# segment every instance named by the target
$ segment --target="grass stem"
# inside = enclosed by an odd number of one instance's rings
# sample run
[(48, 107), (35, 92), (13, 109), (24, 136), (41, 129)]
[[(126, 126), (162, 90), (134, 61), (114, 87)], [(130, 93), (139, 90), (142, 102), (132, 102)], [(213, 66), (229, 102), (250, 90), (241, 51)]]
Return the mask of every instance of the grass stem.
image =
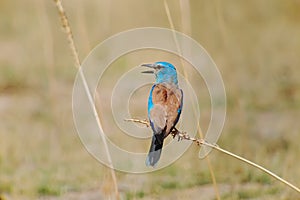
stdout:
[[(203, 145), (210, 147), (218, 151), (237, 159), (254, 167), (266, 173), (279, 181), (283, 183), (292, 189), (300, 193), (300, 189), (291, 183), (282, 178), (269, 170), (247, 159), (237, 155), (233, 153), (222, 148), (216, 144), (213, 144), (209, 143), (202, 139), (199, 139), (191, 137), (185, 132), (180, 131), (177, 129), (175, 127), (171, 133), (173, 136), (174, 137), (176, 136), (180, 138), (178, 139), (185, 140), (189, 140), (194, 142), (198, 145), (200, 146)], [(140, 123), (146, 125), (147, 127), (149, 126), (149, 122), (145, 120), (133, 119), (125, 119), (125, 121)]]
[(82, 79), (86, 94), (93, 111), (94, 116), (97, 122), (98, 127), (100, 131), (102, 140), (104, 144), (104, 146), (108, 160), (110, 171), (114, 185), (114, 187), (116, 199), (120, 199), (119, 191), (118, 188), (116, 175), (113, 167), (112, 160), (108, 147), (106, 139), (106, 137), (104, 134), (100, 120), (95, 104), (95, 102), (91, 92), (89, 88), (84, 74), (81, 67), (80, 68), (81, 64), (76, 46), (74, 40), (70, 25), (63, 7), (60, 0), (54, 0), (60, 16), (63, 29), (65, 30), (69, 44), (69, 46), (73, 55), (75, 63), (75, 67), (78, 68), (81, 79)]
[[(184, 31), (184, 32), (190, 34), (191, 32), (190, 8), (189, 0), (180, 0), (181, 15), (182, 21), (182, 27)], [(164, 0), (164, 5), (166, 14), (168, 18), (169, 24), (173, 32), (173, 36), (176, 47), (179, 54), (181, 57), (182, 55), (182, 54), (181, 50), (179, 46), (178, 40), (176, 36), (174, 23), (173, 22), (168, 4), (166, 0)], [(206, 156), (205, 160), (208, 166), (211, 177), (213, 184), (217, 200), (220, 200), (220, 196), (218, 186), (210, 160), (208, 156)], [(188, 80), (188, 74), (185, 69), (183, 60), (180, 56), (180, 61), (183, 69), (183, 75), (185, 78), (187, 82)], [(202, 137), (203, 139), (203, 134), (199, 122), (197, 126), (197, 131), (201, 139)], [(196, 110), (196, 106), (193, 102), (192, 105), (194, 111)], [(188, 93), (191, 96), (192, 93), (189, 88)]]

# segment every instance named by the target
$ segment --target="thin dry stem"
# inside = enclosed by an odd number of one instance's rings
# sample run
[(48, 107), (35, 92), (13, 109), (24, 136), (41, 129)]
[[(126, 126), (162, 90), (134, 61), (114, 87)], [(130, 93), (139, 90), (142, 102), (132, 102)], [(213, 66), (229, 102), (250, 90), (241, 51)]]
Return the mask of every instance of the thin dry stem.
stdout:
[[(181, 12), (184, 13), (185, 11), (185, 15), (181, 13), (182, 21), (182, 26), (185, 33), (190, 34), (191, 32), (190, 8), (189, 0), (180, 0), (180, 2)], [(171, 28), (173, 32), (173, 37), (178, 52), (182, 57), (182, 54), (175, 31), (175, 27), (173, 22), (168, 4), (166, 0), (164, 0), (164, 5), (167, 17)], [(208, 166), (212, 180), (216, 196), (217, 199), (220, 200), (220, 195), (217, 183), (213, 169), (208, 155), (207, 157), (206, 155), (205, 160)], [(183, 68), (183, 74), (186, 80), (188, 80), (188, 75), (184, 67), (184, 63), (182, 58), (180, 56), (180, 61)], [(201, 139), (203, 136), (201, 128), (198, 122), (197, 127), (197, 131)], [(194, 112), (196, 109), (196, 105), (192, 101), (192, 105)], [(188, 94), (191, 95), (191, 89), (188, 89)]]
[[(181, 24), (183, 32), (188, 35), (191, 35), (192, 31), (191, 20), (191, 16), (190, 1), (188, 0), (180, 0), (181, 16), (182, 19)], [(219, 200), (221, 199), (219, 190), (214, 172), (209, 156), (206, 156), (205, 159), (206, 163), (207, 163), (213, 184), (217, 200)], [(200, 137), (200, 138), (204, 138), (199, 122), (197, 126), (197, 131)], [(184, 73), (184, 75), (187, 79), (187, 74), (185, 69), (183, 69)], [(194, 112), (196, 110), (195, 108), (194, 101), (192, 104)], [(183, 66), (183, 62), (181, 58), (181, 62)], [(190, 91), (189, 91), (190, 93), (192, 92)]]
[(79, 57), (77, 49), (75, 45), (73, 36), (72, 32), (68, 19), (61, 2), (60, 0), (54, 0), (56, 4), (57, 10), (58, 8), (59, 15), (61, 19), (62, 26), (64, 30), (66, 33), (69, 44), (69, 46), (73, 55), (75, 63), (75, 67), (78, 68), (81, 66)]
[[(110, 171), (113, 181), (115, 191), (116, 199), (120, 199), (116, 176), (115, 172), (113, 168), (112, 160), (108, 147), (105, 135), (104, 136), (103, 131), (99, 116), (95, 106), (95, 103), (91, 92), (89, 88), (84, 74), (81, 67), (80, 68), (81, 64), (76, 46), (74, 40), (70, 25), (63, 7), (60, 0), (54, 0), (56, 4), (62, 24), (62, 26), (66, 33), (68, 41), (69, 41), (69, 46), (73, 55), (75, 63), (75, 67), (79, 69), (79, 74), (83, 82), (84, 88), (90, 104), (92, 108), (94, 116), (97, 122), (98, 127), (100, 131), (102, 140), (104, 144), (104, 146), (108, 160), (109, 164)], [(98, 95), (96, 92), (96, 97), (97, 99)]]
[(179, 3), (180, 3), (181, 13), (181, 18), (182, 18), (181, 22), (181, 26), (184, 33), (188, 35), (191, 35), (192, 29), (191, 24), (192, 26), (191, 20), (191, 16), (190, 1), (188, 0), (180, 0)]
[[(209, 143), (202, 139), (194, 138), (189, 136), (188, 133), (177, 130), (179, 129), (174, 128), (171, 133), (173, 137), (176, 137), (177, 136), (179, 140), (189, 140), (194, 142), (199, 146), (203, 145), (208, 146), (223, 153), (235, 158), (252, 166), (266, 173), (279, 181), (283, 183), (292, 189), (300, 193), (300, 188), (299, 188), (267, 169), (247, 159), (237, 155), (224, 149), (220, 147), (216, 144), (213, 144)], [(133, 119), (127, 119), (124, 121), (129, 121), (143, 124), (147, 125), (147, 128), (149, 126), (149, 122), (145, 120)]]
[(147, 126), (148, 128), (150, 126), (149, 121), (145, 120), (133, 119), (124, 119), (124, 121), (133, 122), (135, 122), (143, 124)]

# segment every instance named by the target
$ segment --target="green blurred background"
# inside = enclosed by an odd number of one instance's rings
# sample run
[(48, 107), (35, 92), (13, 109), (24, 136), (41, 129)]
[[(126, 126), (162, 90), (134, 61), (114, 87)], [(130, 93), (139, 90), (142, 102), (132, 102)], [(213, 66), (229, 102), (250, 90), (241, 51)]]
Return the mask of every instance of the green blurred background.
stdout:
[[(19, 1), (1, 0), (0, 5), (0, 144), (0, 199), (105, 199), (113, 196), (113, 186), (109, 170), (89, 155), (79, 140), (73, 123), (71, 103), (72, 88), (76, 73), (73, 60), (54, 2), (37, 0)], [(221, 147), (258, 163), (295, 184), (300, 185), (299, 141), (300, 117), (300, 0), (269, 0), (261, 1), (215, 0), (169, 1), (168, 2), (175, 29), (192, 37), (206, 49), (216, 63), (223, 77), (227, 95), (227, 117), (223, 132), (218, 143)], [(79, 0), (63, 1), (72, 29), (81, 60), (85, 58), (93, 47), (110, 36), (128, 29), (147, 26), (170, 28), (163, 1), (117, 0), (87, 1)], [(135, 175), (116, 172), (120, 193), (124, 199), (216, 199), (216, 193), (214, 189), (207, 161), (198, 159), (198, 147), (192, 146), (185, 155), (169, 167), (151, 174)], [(217, 152), (213, 152), (209, 157), (217, 181), (221, 199), (298, 199), (299, 194), (265, 174), (241, 162)], [(207, 127), (209, 116), (204, 114), (201, 126)]]

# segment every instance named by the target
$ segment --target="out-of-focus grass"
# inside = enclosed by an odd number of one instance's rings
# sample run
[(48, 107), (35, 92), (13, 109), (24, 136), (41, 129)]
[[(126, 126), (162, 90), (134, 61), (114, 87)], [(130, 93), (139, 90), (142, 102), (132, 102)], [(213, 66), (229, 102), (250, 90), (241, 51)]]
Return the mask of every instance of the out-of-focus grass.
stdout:
[[(0, 194), (20, 199), (27, 199), (48, 195), (60, 195), (72, 191), (82, 191), (92, 188), (100, 188), (107, 174), (106, 168), (97, 163), (85, 150), (78, 138), (72, 121), (71, 102), (72, 83), (76, 74), (64, 35), (61, 31), (59, 20), (54, 6), (51, 1), (42, 2), (33, 1), (1, 1), (0, 6), (0, 122)], [(299, 186), (300, 174), (300, 164), (297, 159), (300, 152), (299, 144), (300, 138), (299, 132), (300, 84), (299, 56), (300, 50), (300, 4), (296, 1), (283, 2), (278, 0), (256, 1), (232, 1), (191, 1), (192, 36), (207, 49), (217, 64), (224, 79), (227, 95), (227, 118), (223, 133), (218, 143), (222, 147), (257, 162)], [(152, 26), (169, 27), (162, 2), (144, 2), (136, 0), (111, 2), (107, 0), (84, 2), (79, 1), (63, 2), (66, 8), (81, 58), (85, 56), (91, 48), (110, 35), (127, 29), (144, 26)], [(118, 173), (119, 185), (126, 185), (124, 193), (128, 199), (162, 196), (167, 199), (175, 191), (188, 192), (190, 188), (198, 188), (212, 184), (205, 161), (198, 160), (198, 147), (193, 146), (173, 165), (152, 174), (138, 175), (129, 175)], [(230, 185), (230, 190), (222, 193), (222, 199), (264, 198), (277, 199), (296, 198), (297, 194), (268, 176), (238, 161), (215, 152), (211, 156), (213, 168), (221, 188), (225, 185)], [(177, 30), (181, 30), (179, 10), (179, 3), (169, 1), (170, 10)], [(210, 116), (207, 101), (200, 105), (202, 113), (201, 124), (205, 131)], [(138, 59), (131, 58), (118, 61), (128, 67), (142, 57), (140, 53)], [(146, 60), (159, 58), (154, 54), (144, 55)], [(121, 74), (113, 71), (107, 71), (112, 74)], [(115, 81), (119, 77), (112, 77), (111, 81)], [(205, 85), (199, 85), (199, 90), (203, 89)], [(254, 184), (250, 188), (246, 187), (249, 183)], [(44, 31), (47, 23), (48, 30)]]

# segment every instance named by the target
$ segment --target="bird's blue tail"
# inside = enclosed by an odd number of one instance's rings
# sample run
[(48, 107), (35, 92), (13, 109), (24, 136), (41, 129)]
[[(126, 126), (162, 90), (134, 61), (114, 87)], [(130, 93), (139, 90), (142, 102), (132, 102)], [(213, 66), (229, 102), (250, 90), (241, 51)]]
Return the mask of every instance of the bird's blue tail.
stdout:
[(148, 155), (146, 159), (146, 165), (149, 166), (155, 167), (160, 158), (161, 153), (163, 145), (164, 138), (163, 134), (159, 134), (152, 136), (152, 141)]

